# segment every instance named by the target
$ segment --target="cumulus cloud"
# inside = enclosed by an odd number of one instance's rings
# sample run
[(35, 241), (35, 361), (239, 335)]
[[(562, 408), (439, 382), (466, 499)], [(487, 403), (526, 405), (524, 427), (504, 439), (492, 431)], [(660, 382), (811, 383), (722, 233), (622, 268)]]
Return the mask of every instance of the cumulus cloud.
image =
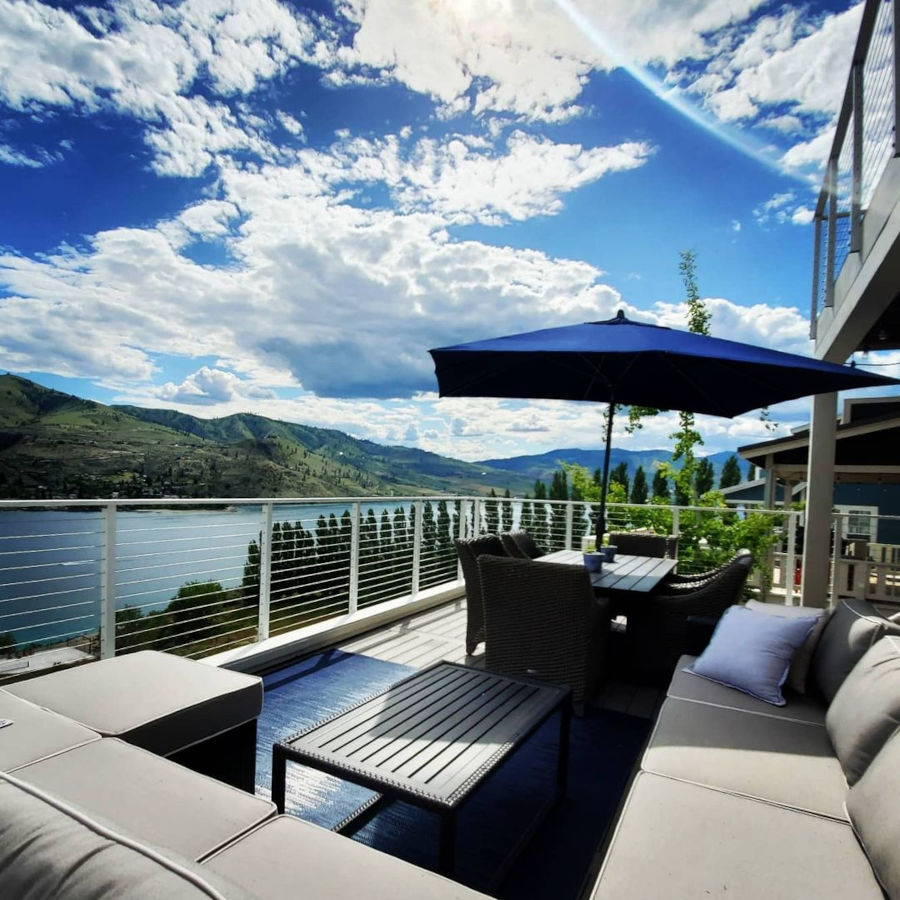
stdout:
[(161, 387), (157, 394), (160, 400), (185, 406), (222, 404), (237, 400), (271, 400), (277, 396), (273, 391), (254, 386), (231, 372), (205, 366), (190, 375), (179, 386), (169, 381)]

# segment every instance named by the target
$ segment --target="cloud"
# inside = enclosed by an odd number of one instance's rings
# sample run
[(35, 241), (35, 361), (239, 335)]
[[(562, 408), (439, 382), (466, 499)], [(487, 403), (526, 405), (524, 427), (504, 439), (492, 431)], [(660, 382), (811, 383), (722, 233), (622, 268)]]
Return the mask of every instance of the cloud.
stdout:
[(799, 201), (794, 192), (789, 191), (776, 194), (766, 201), (754, 208), (753, 213), (754, 218), (758, 225), (766, 226), (772, 223), (779, 224), (807, 225), (813, 221), (814, 211)]
[(205, 366), (188, 376), (179, 386), (168, 382), (158, 390), (157, 395), (160, 400), (185, 406), (221, 404), (236, 400), (270, 400), (276, 397), (275, 392), (250, 385), (233, 373)]

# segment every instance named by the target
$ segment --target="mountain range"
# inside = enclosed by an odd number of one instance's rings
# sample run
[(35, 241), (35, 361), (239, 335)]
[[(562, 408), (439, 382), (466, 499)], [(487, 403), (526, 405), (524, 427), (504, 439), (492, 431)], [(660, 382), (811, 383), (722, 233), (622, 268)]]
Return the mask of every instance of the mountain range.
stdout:
[[(305, 497), (407, 495), (446, 493), (470, 495), (509, 491), (514, 497), (533, 492), (536, 479), (548, 483), (562, 461), (579, 463), (592, 471), (602, 465), (603, 451), (566, 449), (533, 456), (466, 462), (409, 447), (383, 445), (351, 437), (343, 432), (281, 421), (244, 413), (209, 420), (167, 409), (148, 409), (132, 406), (109, 406), (56, 391), (21, 377), (0, 374), (0, 498), (211, 497)], [(672, 458), (668, 451), (611, 451), (611, 466), (625, 461), (631, 474), (640, 464), (649, 475), (657, 462)], [(730, 452), (710, 456), (717, 473)]]

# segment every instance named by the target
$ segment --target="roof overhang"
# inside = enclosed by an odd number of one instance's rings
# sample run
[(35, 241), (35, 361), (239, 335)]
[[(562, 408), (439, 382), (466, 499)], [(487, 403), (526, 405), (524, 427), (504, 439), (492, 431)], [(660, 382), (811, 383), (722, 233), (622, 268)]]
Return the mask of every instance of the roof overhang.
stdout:
[[(836, 433), (834, 477), (835, 482), (865, 483), (900, 483), (900, 416), (894, 415), (875, 419), (838, 425)], [(738, 454), (753, 465), (771, 472), (778, 478), (787, 482), (806, 481), (809, 446), (809, 428), (786, 437), (738, 448)]]

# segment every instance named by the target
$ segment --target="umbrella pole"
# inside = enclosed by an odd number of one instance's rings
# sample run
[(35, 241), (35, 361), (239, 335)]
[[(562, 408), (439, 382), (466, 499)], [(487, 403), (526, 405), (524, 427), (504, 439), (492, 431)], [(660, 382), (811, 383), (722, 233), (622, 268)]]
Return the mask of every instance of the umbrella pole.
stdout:
[(615, 403), (614, 397), (610, 395), (607, 419), (606, 438), (606, 446), (604, 458), (603, 476), (601, 490), (601, 501), (600, 510), (597, 520), (596, 543), (597, 549), (601, 547), (606, 524), (606, 507), (609, 478), (610, 457), (612, 432)]

